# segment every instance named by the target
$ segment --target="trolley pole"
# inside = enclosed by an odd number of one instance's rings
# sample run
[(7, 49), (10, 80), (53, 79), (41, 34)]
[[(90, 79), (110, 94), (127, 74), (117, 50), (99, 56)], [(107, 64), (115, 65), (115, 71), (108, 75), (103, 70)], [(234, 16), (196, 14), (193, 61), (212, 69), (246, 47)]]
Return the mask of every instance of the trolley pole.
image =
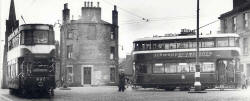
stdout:
[(194, 82), (195, 91), (201, 91), (200, 75), (200, 71), (199, 56), (199, 9), (200, 11), (199, 6), (199, 0), (197, 0), (197, 27), (196, 40), (197, 44), (196, 49), (196, 63), (195, 68), (196, 66), (195, 79), (195, 84)]

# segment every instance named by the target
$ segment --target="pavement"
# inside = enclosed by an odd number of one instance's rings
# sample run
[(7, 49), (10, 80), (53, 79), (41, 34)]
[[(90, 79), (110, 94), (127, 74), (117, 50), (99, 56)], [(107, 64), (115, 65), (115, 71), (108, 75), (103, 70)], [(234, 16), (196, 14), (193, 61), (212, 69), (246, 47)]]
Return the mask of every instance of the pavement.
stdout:
[(56, 89), (55, 92), (55, 96), (50, 98), (43, 97), (39, 98), (34, 98), (30, 99), (18, 97), (13, 95), (9, 95), (8, 90), (9, 89), (0, 89), (0, 101), (250, 101), (250, 89), (246, 90), (236, 89), (226, 89), (223, 91), (218, 90), (220, 89), (210, 89), (205, 91), (208, 93), (188, 93), (188, 91), (181, 91), (177, 90), (173, 91), (166, 91), (159, 89), (151, 89), (153, 88), (146, 89), (140, 88), (136, 90), (130, 89), (132, 88), (127, 88), (125, 92), (118, 92), (118, 91), (117, 87), (113, 86), (98, 86), (96, 87), (71, 87), (70, 86), (71, 90), (64, 90)]

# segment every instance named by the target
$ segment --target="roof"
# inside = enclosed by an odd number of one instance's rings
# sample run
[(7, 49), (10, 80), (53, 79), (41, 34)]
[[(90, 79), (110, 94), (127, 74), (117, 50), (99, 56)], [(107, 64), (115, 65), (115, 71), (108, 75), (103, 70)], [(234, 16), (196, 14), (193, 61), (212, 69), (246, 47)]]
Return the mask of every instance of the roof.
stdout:
[(223, 19), (222, 18), (230, 16), (238, 13), (241, 12), (245, 11), (250, 9), (250, 2), (247, 2), (243, 4), (242, 5), (237, 7), (230, 11), (220, 15), (219, 19)]
[[(158, 41), (162, 40), (166, 40), (181, 39), (192, 39), (196, 38), (196, 35), (192, 35), (190, 36), (179, 36), (165, 37), (166, 36), (160, 37), (151, 37), (141, 38), (134, 40), (134, 42), (139, 41), (145, 41), (160, 40)], [(223, 34), (216, 34), (204, 35), (200, 35), (200, 38), (207, 38), (222, 37), (239, 37), (239, 35), (234, 33), (227, 33)]]

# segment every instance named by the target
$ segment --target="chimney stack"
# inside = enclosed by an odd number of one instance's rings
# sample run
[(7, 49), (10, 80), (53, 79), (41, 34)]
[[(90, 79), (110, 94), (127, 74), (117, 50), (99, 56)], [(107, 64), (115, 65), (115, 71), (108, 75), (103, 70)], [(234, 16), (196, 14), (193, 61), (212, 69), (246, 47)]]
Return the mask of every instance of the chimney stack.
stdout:
[(69, 23), (70, 17), (70, 9), (68, 9), (68, 3), (66, 3), (64, 4), (63, 15), (63, 24), (67, 23), (68, 21)]
[(116, 26), (118, 26), (118, 14), (117, 7), (118, 6), (114, 5), (114, 10), (112, 12), (112, 24)]
[(233, 9), (234, 9), (250, 1), (250, 0), (233, 0)]

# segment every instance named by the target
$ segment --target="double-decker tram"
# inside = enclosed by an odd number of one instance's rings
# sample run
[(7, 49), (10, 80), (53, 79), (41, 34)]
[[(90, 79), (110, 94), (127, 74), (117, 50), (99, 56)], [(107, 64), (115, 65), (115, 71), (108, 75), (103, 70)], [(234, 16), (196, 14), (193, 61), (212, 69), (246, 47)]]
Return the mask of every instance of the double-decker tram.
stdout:
[[(164, 37), (160, 37), (142, 38), (138, 39), (133, 42), (134, 46), (133, 54), (134, 56), (134, 79), (135, 77), (134, 85), (143, 87), (144, 88), (159, 88), (167, 90), (173, 90), (177, 87), (181, 88), (181, 90), (187, 90), (193, 87), (195, 80), (195, 76), (196, 67), (195, 69), (196, 59), (196, 50), (197, 44), (195, 35), (187, 36), (182, 36), (178, 36)], [(202, 88), (203, 89), (218, 87), (236, 87), (240, 86), (241, 74), (239, 67), (239, 57), (240, 53), (239, 42), (239, 35), (232, 33), (227, 33), (225, 34), (220, 34), (200, 35), (199, 42), (199, 52), (200, 76), (200, 80)]]
[(55, 95), (54, 94), (55, 84), (55, 47), (54, 43), (55, 41), (53, 27), (52, 25), (44, 24), (25, 24), (20, 26), (12, 32), (8, 38), (8, 46), (7, 61), (8, 67), (8, 86), (11, 94), (20, 94), (26, 96), (34, 96), (31, 94), (47, 94), (51, 96)]

